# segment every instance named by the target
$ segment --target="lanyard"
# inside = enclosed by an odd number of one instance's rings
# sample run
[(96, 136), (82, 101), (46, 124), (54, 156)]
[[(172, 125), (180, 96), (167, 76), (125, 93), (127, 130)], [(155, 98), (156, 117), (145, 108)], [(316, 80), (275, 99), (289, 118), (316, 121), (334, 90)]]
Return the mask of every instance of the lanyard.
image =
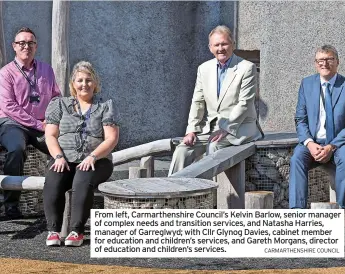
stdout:
[(31, 89), (35, 91), (36, 87), (36, 79), (37, 81), (36, 74), (36, 67), (34, 64), (34, 81), (31, 80), (28, 76), (22, 69), (18, 64), (16, 60), (14, 60), (14, 62), (18, 69), (22, 74), (29, 84), (31, 88)]
[(81, 130), (82, 136), (81, 134), (82, 140), (85, 140), (86, 138), (86, 132), (87, 122), (90, 118), (92, 103), (89, 108), (85, 114), (85, 115), (82, 114), (81, 107), (79, 102), (76, 98), (78, 113), (83, 121), (82, 128), (81, 126)]

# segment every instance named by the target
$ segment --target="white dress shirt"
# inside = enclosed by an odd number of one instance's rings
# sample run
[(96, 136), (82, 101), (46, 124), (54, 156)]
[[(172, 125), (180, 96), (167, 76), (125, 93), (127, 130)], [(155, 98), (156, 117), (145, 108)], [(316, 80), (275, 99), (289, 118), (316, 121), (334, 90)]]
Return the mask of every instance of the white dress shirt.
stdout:
[[(320, 108), (319, 115), (319, 119), (317, 124), (317, 128), (316, 139), (319, 140), (325, 140), (326, 138), (326, 127), (325, 129), (326, 115), (325, 108), (322, 100), (320, 96), (320, 102), (319, 106)], [(333, 88), (337, 77), (337, 73), (328, 81), (326, 81), (320, 77), (321, 86), (322, 88), (323, 96), (325, 99), (325, 94), (326, 82), (330, 83), (330, 90), (332, 91)], [(309, 138), (303, 142), (306, 147), (307, 145), (310, 141), (317, 141), (310, 138)]]

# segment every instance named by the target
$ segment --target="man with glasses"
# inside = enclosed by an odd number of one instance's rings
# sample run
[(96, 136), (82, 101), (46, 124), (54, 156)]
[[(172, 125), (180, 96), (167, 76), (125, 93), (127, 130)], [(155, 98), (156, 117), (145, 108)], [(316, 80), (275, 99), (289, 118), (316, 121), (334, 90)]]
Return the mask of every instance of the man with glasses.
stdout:
[[(26, 147), (29, 143), (46, 154), (49, 153), (44, 141), (45, 119), (45, 111), (49, 103), (53, 97), (60, 96), (60, 91), (55, 80), (53, 69), (47, 64), (34, 59), (37, 48), (37, 42), (35, 33), (29, 28), (23, 27), (15, 35), (14, 41), (12, 44), (15, 54), (15, 59), (5, 66), (0, 71), (0, 140), (1, 144), (7, 151), (3, 170), (5, 175), (19, 176), (23, 174), (24, 162), (26, 158)], [(4, 196), (5, 212), (7, 217), (12, 219), (22, 217), (18, 207), (20, 195), (20, 191), (4, 191)]]
[(319, 164), (336, 165), (336, 171), (335, 184), (337, 202), (341, 208), (345, 208), (345, 102), (345, 90), (344, 86), (345, 78), (337, 72), (339, 63), (338, 52), (333, 46), (325, 45), (317, 49), (315, 56), (315, 66), (318, 73), (303, 79), (299, 91), (295, 119), (297, 134), (299, 139), (299, 143), (295, 149), (291, 160), (289, 190), (289, 200), (290, 208), (307, 208), (308, 186), (308, 171)]

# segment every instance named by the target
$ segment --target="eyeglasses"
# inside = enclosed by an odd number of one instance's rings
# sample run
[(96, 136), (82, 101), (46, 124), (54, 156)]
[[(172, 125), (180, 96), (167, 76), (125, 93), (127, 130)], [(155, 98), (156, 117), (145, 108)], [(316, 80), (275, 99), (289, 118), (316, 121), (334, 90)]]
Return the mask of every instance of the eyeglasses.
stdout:
[(319, 65), (323, 65), (325, 63), (331, 64), (335, 63), (335, 58), (333, 57), (329, 58), (317, 59), (315, 59), (315, 62)]
[(27, 42), (25, 41), (16, 41), (18, 42), (13, 42), (18, 45), (22, 48), (24, 48), (27, 44), (30, 48), (34, 47), (35, 44), (36, 46), (36, 42), (32, 41)]

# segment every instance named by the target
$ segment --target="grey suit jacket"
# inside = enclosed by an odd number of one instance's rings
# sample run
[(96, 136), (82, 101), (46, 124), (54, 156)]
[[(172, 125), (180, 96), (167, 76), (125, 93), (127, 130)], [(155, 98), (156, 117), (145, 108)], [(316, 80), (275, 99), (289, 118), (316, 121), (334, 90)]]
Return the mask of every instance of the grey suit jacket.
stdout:
[[(224, 129), (229, 133), (226, 137), (232, 145), (236, 145), (258, 139), (262, 136), (257, 125), (257, 117), (254, 102), (257, 88), (256, 77), (256, 65), (235, 55), (234, 55), (228, 68), (221, 89), (219, 98), (217, 100), (217, 61), (215, 58), (204, 63), (199, 66), (197, 74), (197, 78), (191, 105), (186, 133), (195, 132), (195, 133), (206, 134), (210, 132), (210, 122), (216, 119), (216, 127)], [(208, 114), (204, 118), (206, 110)]]

